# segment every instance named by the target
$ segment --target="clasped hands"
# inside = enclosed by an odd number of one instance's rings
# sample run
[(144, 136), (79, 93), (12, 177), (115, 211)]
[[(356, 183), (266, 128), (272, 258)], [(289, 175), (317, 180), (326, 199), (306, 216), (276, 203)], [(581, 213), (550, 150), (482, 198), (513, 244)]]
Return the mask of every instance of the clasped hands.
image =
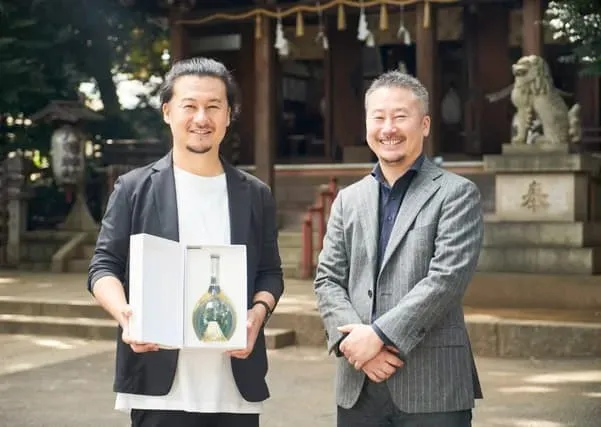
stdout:
[(377, 383), (384, 381), (394, 374), (397, 369), (401, 368), (404, 364), (397, 356), (398, 352), (395, 348), (383, 345), (385, 344), (370, 325), (356, 324), (348, 324), (338, 328), (338, 331), (349, 334), (340, 343), (339, 348), (349, 362), (357, 370), (361, 370), (373, 381)]

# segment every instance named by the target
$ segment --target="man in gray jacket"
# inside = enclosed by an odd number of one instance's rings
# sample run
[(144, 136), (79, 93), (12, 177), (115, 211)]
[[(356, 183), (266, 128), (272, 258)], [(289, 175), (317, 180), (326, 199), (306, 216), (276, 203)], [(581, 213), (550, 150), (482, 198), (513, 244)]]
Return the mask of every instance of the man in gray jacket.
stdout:
[(462, 300), (477, 264), (483, 233), (483, 225), (479, 191), (471, 181), (439, 168), (423, 155), (423, 142), (430, 130), (428, 91), (417, 79), (399, 72), (388, 72), (374, 81), (366, 94), (366, 140), (379, 161), (370, 175), (340, 191), (333, 204), (314, 283), (319, 309), (325, 325), (329, 351), (337, 353), (337, 387), (338, 427), (470, 427), (474, 400), (482, 396), (463, 315)]

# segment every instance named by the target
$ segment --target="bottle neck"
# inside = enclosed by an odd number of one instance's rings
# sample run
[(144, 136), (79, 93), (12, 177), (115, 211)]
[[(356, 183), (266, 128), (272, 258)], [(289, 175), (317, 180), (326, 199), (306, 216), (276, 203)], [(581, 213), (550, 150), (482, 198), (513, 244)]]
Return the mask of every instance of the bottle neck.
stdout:
[(209, 291), (212, 294), (216, 294), (220, 292), (219, 271), (219, 263), (220, 259), (219, 255), (210, 255), (211, 265), (211, 271)]

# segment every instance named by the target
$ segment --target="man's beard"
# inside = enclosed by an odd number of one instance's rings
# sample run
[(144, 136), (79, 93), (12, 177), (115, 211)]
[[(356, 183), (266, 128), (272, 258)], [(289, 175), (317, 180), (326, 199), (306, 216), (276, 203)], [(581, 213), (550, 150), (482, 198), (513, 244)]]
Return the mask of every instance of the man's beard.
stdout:
[(387, 158), (382, 158), (379, 160), (383, 163), (390, 165), (394, 165), (400, 163), (401, 163), (405, 160), (406, 156), (405, 154), (399, 154), (392, 158), (386, 159)]
[(186, 145), (186, 149), (190, 152), (196, 154), (204, 154), (210, 151), (212, 148), (211, 146), (207, 146), (198, 148), (188, 145)]

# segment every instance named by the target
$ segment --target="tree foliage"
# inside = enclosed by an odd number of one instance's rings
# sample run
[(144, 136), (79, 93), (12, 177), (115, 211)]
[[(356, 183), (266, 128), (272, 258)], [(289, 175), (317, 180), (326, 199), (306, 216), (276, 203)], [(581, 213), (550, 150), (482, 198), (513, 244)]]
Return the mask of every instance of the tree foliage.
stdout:
[(104, 137), (133, 137), (133, 130), (122, 117), (116, 85), (113, 78), (116, 73), (126, 73), (133, 78), (146, 80), (153, 75), (163, 75), (166, 66), (161, 59), (161, 54), (168, 46), (167, 30), (152, 21), (144, 10), (124, 6), (120, 0), (30, 0), (0, 0), (0, 73), (2, 77), (0, 88), (0, 112), (26, 112), (43, 107), (50, 99), (72, 99), (76, 97), (79, 83), (91, 79), (97, 84), (104, 107), (105, 125)]
[(546, 23), (553, 32), (554, 37), (563, 39), (572, 46), (572, 53), (562, 60), (580, 64), (582, 68), (582, 73), (590, 75), (601, 75), (601, 2), (597, 0), (555, 0), (550, 2), (546, 14)]
[(63, 59), (61, 52), (53, 50), (54, 45), (64, 39), (65, 33), (47, 25), (33, 15), (31, 2), (25, 1), (15, 2), (0, 0), (0, 114), (30, 113), (40, 108), (52, 98), (72, 98), (75, 94), (75, 84), (77, 79), (74, 71)]
[(121, 0), (37, 0), (37, 13), (57, 28), (66, 29), (68, 36), (59, 49), (69, 53), (71, 64), (85, 76), (94, 79), (98, 87), (104, 107), (103, 113), (106, 119), (103, 126), (105, 136), (115, 138), (136, 136), (128, 121), (123, 120), (115, 83), (113, 77), (115, 73), (126, 73), (131, 76), (144, 81), (154, 75), (162, 75), (165, 71), (161, 56), (162, 51), (168, 47), (167, 30), (151, 22), (142, 10), (123, 6)]

